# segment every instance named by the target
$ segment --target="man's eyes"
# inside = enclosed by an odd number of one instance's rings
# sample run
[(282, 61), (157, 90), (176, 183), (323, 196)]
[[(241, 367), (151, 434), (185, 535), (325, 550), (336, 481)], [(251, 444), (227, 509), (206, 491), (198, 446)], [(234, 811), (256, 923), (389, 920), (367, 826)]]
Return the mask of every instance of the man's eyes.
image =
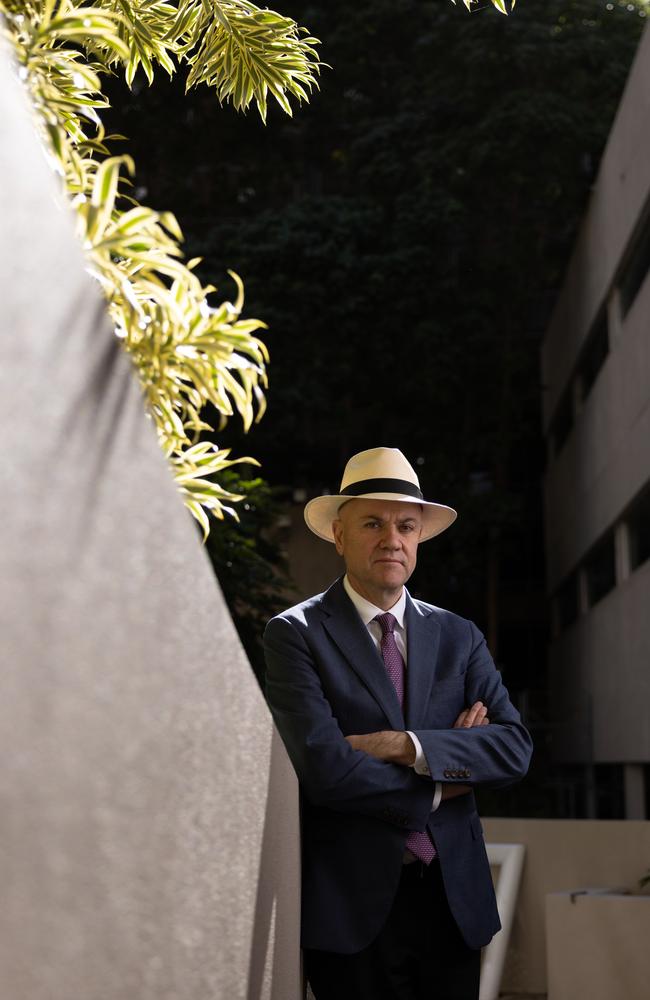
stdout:
[[(409, 522), (398, 525), (398, 530), (403, 533), (410, 533), (416, 530), (416, 524)], [(364, 527), (369, 528), (382, 528), (382, 523), (378, 521), (369, 521), (364, 523)]]

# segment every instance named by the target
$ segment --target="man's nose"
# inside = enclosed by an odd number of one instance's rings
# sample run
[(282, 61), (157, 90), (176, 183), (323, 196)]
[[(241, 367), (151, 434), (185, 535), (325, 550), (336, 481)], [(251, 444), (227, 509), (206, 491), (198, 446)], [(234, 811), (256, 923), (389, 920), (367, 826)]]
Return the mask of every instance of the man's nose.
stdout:
[(383, 529), (381, 543), (383, 547), (392, 549), (400, 547), (401, 541), (400, 536), (396, 526), (388, 525)]

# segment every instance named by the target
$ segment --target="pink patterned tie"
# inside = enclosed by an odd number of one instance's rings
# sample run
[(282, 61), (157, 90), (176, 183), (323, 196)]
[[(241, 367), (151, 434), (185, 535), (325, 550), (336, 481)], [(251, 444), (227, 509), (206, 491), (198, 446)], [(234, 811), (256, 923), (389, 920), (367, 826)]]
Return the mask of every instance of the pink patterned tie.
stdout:
[[(396, 619), (389, 611), (375, 617), (382, 630), (381, 651), (387, 673), (394, 686), (400, 705), (403, 706), (404, 698), (404, 686), (405, 666), (403, 658), (397, 646), (394, 634)], [(424, 863), (428, 865), (436, 855), (436, 850), (427, 832), (411, 831), (407, 838), (405, 847), (416, 857)]]

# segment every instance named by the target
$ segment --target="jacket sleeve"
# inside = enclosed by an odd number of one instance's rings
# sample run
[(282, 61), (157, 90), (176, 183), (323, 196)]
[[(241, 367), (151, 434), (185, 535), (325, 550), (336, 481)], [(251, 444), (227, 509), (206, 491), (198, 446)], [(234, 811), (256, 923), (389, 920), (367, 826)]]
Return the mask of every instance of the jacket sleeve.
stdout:
[(270, 621), (265, 631), (264, 640), (266, 664), (266, 699), (304, 792), (313, 804), (334, 810), (370, 816), (404, 829), (423, 830), (431, 810), (434, 790), (430, 779), (416, 775), (412, 769), (378, 760), (359, 750), (354, 750), (345, 739), (323, 690), (309, 647), (301, 630), (286, 618), (278, 617)]
[(465, 701), (467, 708), (479, 700), (488, 707), (489, 725), (467, 729), (454, 729), (414, 730), (422, 746), (431, 777), (435, 781), (496, 787), (508, 785), (521, 779), (527, 772), (532, 752), (532, 741), (509, 697), (482, 635), (473, 623), (467, 622), (471, 632), (470, 653), (465, 678)]

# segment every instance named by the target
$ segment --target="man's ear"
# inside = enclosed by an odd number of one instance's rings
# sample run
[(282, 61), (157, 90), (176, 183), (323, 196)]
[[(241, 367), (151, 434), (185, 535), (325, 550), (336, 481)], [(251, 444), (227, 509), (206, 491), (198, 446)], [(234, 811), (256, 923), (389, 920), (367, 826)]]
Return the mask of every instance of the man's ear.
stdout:
[(342, 556), (343, 554), (343, 525), (341, 519), (335, 519), (332, 524), (332, 529), (337, 553)]

